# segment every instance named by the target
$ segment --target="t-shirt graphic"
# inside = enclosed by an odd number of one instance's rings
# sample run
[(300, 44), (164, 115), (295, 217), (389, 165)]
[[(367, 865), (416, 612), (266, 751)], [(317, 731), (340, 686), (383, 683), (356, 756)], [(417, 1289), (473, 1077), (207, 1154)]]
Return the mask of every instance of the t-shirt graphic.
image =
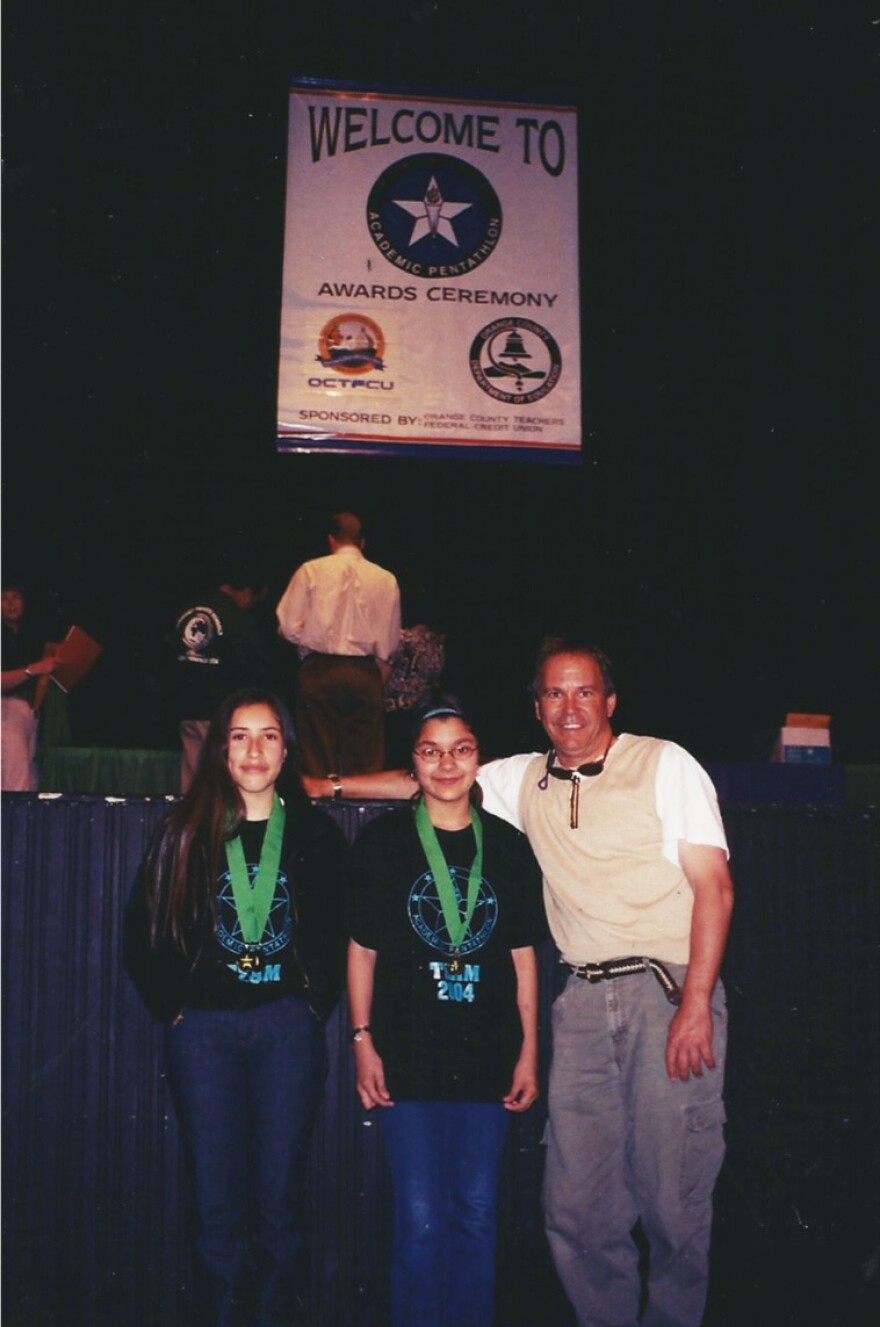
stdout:
[[(287, 875), (282, 868), (278, 872), (273, 900), (260, 944), (260, 951), (263, 962), (262, 980), (272, 980), (271, 959), (280, 955), (290, 943), (292, 931), (291, 900)], [(229, 954), (229, 968), (237, 971), (237, 962), (244, 952), (245, 946), (234, 898), (230, 873), (226, 868), (218, 879), (216, 940), (221, 949)], [(247, 862), (249, 884), (253, 887), (259, 863)]]
[[(420, 938), (444, 956), (450, 956), (455, 948), (449, 936), (435, 879), (431, 871), (425, 871), (413, 884), (407, 900), (408, 916), (413, 929)], [(457, 948), (462, 957), (485, 946), (495, 928), (498, 918), (498, 899), (490, 883), (483, 876), (480, 881), (475, 907), (467, 933)], [(449, 869), (457, 904), (458, 914), (463, 917), (468, 893), (469, 871), (462, 867), (452, 864)]]

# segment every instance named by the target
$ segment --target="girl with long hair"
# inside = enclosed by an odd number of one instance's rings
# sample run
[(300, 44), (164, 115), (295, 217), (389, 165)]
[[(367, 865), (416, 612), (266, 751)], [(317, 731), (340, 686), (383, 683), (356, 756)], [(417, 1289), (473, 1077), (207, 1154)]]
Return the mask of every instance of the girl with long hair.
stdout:
[(209, 1327), (246, 1323), (258, 1327), (288, 1327), (301, 1320), (303, 1221), (301, 1186), (307, 1145), (325, 1071), (323, 1023), (336, 1004), (341, 983), (344, 947), (341, 900), (347, 847), (338, 828), (310, 805), (299, 780), (291, 717), (282, 702), (269, 692), (249, 687), (229, 695), (213, 716), (195, 781), (161, 826), (141, 867), (127, 910), (125, 948), (127, 967), (150, 1011), (165, 1024), (165, 1054), (173, 1100), (194, 1172), (200, 1276), (196, 1294), (197, 1323)]

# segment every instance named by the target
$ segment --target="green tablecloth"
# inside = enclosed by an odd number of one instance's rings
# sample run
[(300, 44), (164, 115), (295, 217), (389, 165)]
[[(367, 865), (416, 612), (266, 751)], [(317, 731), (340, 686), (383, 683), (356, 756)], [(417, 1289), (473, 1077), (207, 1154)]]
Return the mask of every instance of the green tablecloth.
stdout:
[(39, 790), (43, 792), (68, 793), (92, 793), (110, 796), (141, 795), (180, 795), (180, 752), (148, 749), (122, 749), (96, 747), (48, 746), (41, 751)]

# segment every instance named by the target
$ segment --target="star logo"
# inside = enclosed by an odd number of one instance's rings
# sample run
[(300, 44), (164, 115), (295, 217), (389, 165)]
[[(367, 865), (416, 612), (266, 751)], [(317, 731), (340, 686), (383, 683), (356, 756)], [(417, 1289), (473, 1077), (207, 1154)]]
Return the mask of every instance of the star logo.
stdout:
[(374, 183), (367, 200), (366, 221), (371, 239), (385, 259), (400, 273), (432, 280), (452, 278), (469, 274), (491, 256), (500, 241), (502, 230), (502, 207), (493, 186), (482, 172), (465, 160), (439, 153), (425, 153), (399, 159), (386, 169)]
[(457, 248), (461, 247), (451, 222), (458, 214), (472, 207), (471, 202), (453, 202), (445, 200), (433, 175), (424, 196), (420, 201), (396, 199), (392, 200), (396, 206), (401, 208), (412, 216), (417, 218), (409, 240), (409, 246), (412, 247), (426, 237), (439, 235)]

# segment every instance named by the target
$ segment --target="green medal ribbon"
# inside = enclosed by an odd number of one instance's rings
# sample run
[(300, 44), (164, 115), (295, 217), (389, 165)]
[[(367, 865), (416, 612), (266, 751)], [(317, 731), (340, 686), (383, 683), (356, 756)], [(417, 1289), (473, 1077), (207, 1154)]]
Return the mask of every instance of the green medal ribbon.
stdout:
[(483, 853), (483, 835), (481, 821), (475, 809), (470, 807), (470, 819), (476, 842), (476, 853), (469, 872), (466, 904), (464, 916), (460, 912), (459, 903), (447, 864), (423, 799), (416, 806), (415, 819), (417, 831), (437, 888), (445, 923), (453, 949), (458, 950), (467, 933), (474, 913), (482, 877)]
[(258, 944), (261, 940), (272, 905), (280, 861), (285, 820), (284, 806), (276, 792), (263, 841), (256, 877), (251, 887), (241, 839), (237, 836), (226, 843), (226, 856), (242, 937), (246, 944)]

